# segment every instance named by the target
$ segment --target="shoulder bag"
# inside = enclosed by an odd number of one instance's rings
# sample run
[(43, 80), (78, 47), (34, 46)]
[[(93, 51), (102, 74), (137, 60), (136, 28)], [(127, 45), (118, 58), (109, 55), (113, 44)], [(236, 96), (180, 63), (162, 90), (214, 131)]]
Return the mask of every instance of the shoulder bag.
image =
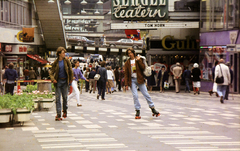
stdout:
[(216, 82), (217, 84), (221, 84), (224, 83), (224, 78), (222, 73), (221, 66), (219, 64), (222, 76), (217, 76), (216, 78)]
[(101, 69), (98, 69), (98, 71), (96, 75), (94, 76), (94, 80), (99, 80), (100, 78), (99, 70)]

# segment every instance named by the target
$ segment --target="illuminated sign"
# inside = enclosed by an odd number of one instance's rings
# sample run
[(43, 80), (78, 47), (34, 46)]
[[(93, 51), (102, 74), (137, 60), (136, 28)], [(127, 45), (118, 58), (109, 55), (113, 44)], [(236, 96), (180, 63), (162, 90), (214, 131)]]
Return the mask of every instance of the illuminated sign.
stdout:
[(199, 48), (199, 43), (195, 40), (197, 39), (191, 38), (188, 36), (187, 35), (186, 40), (178, 40), (174, 39), (174, 36), (168, 35), (166, 35), (161, 41), (157, 40), (159, 41), (154, 40), (150, 41), (151, 45), (150, 43), (151, 48), (162, 48), (166, 50), (195, 50)]
[(158, 19), (163, 20), (167, 20), (168, 18), (168, 0), (112, 0), (112, 20), (154, 20)]

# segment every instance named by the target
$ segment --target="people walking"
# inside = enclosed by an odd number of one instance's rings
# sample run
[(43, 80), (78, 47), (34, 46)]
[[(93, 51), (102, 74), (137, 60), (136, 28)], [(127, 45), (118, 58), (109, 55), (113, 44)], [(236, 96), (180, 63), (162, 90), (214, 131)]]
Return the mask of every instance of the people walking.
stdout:
[(168, 82), (168, 76), (169, 76), (167, 71), (165, 71), (165, 66), (162, 66), (161, 70), (159, 71), (157, 79), (158, 81), (158, 85), (160, 88), (160, 93), (164, 92), (164, 82)]
[(200, 80), (201, 72), (199, 68), (199, 65), (196, 63), (194, 63), (193, 68), (191, 73), (193, 84), (194, 95), (199, 94), (200, 94), (200, 89), (201, 85)]
[(191, 78), (191, 72), (186, 65), (184, 72), (183, 73), (183, 78), (185, 81), (185, 86), (186, 84), (185, 91), (185, 92), (189, 92), (190, 94), (190, 89), (189, 85)]
[(230, 76), (231, 80), (230, 81), (230, 85), (227, 86), (225, 97), (225, 100), (228, 100), (229, 92), (229, 88), (232, 87), (233, 77), (233, 69), (232, 71), (230, 62), (227, 62), (226, 64), (229, 68)]
[[(33, 68), (32, 66), (31, 69), (29, 72), (29, 80), (35, 80), (37, 77), (37, 75), (34, 69)], [(35, 84), (33, 83), (35, 82), (31, 82), (31, 85)]]
[(118, 85), (118, 91), (121, 91), (121, 87), (120, 74), (119, 68), (120, 67), (116, 66), (114, 72), (116, 84), (117, 87)]
[(219, 97), (218, 93), (217, 92), (217, 84), (218, 83), (214, 82), (215, 72), (215, 68), (219, 63), (219, 61), (217, 61), (216, 60), (215, 65), (212, 69), (212, 77), (213, 85), (212, 89), (208, 91), (211, 97), (213, 93), (216, 93), (216, 96)]
[(58, 47), (56, 53), (58, 58), (55, 60), (50, 71), (50, 76), (51, 80), (54, 84), (56, 90), (55, 94), (56, 100), (56, 110), (57, 114), (55, 118), (56, 121), (62, 120), (61, 115), (61, 96), (63, 99), (63, 117), (66, 118), (67, 116), (67, 111), (68, 107), (67, 102), (68, 88), (69, 84), (71, 84), (73, 80), (73, 73), (72, 66), (69, 60), (67, 59), (65, 59), (65, 55), (66, 49), (63, 47)]
[(215, 70), (215, 74), (214, 81), (216, 82), (218, 81), (216, 81), (217, 77), (221, 77), (222, 76), (224, 80), (223, 79), (223, 83), (217, 83), (217, 92), (220, 97), (220, 102), (223, 103), (224, 103), (225, 96), (227, 87), (229, 84), (230, 86), (231, 80), (230, 74), (229, 67), (224, 64), (224, 59), (220, 59), (219, 64), (220, 62), (220, 64), (216, 66)]
[(14, 68), (13, 70), (14, 64), (12, 63), (10, 63), (8, 67), (5, 71), (4, 77), (5, 85), (5, 90), (6, 94), (9, 93), (12, 95), (14, 94), (14, 86), (16, 85), (15, 82), (17, 80), (18, 76), (17, 72)]
[[(23, 72), (24, 77), (25, 75), (25, 80), (29, 80), (29, 72), (28, 67), (26, 67)], [(29, 82), (24, 82), (25, 87), (28, 83)]]
[(73, 78), (72, 85), (73, 91), (68, 97), (68, 101), (75, 97), (77, 100), (77, 107), (79, 107), (83, 105), (80, 102), (80, 92), (78, 88), (78, 84), (79, 78), (83, 80), (89, 81), (82, 75), (82, 74), (79, 68), (78, 69), (79, 65), (79, 61), (75, 61), (74, 63), (75, 67), (71, 70), (73, 70)]
[(179, 62), (177, 62), (175, 67), (173, 68), (173, 72), (175, 83), (175, 87), (176, 93), (179, 93), (180, 91), (180, 85), (182, 73), (182, 69)]
[(143, 72), (145, 68), (145, 65), (140, 57), (141, 56), (136, 56), (135, 52), (133, 48), (127, 48), (126, 55), (128, 55), (130, 57), (125, 63), (125, 74), (124, 79), (125, 77), (125, 85), (127, 90), (129, 85), (130, 86), (132, 91), (134, 103), (134, 105), (136, 112), (135, 119), (139, 119), (141, 118), (140, 114), (140, 110), (141, 106), (138, 99), (138, 93), (137, 86), (147, 101), (148, 104), (152, 111), (153, 115), (157, 117), (160, 116), (160, 113), (155, 109), (154, 104), (149, 94), (148, 93), (145, 83), (144, 76)]
[(119, 79), (120, 77), (120, 83), (122, 88), (124, 92), (126, 92), (124, 79), (125, 69), (125, 67), (123, 66), (121, 71), (120, 72)]
[(113, 78), (114, 76), (112, 71), (111, 70), (110, 66), (108, 66), (107, 69), (107, 95), (109, 92), (109, 94), (113, 93), (112, 87), (113, 88), (114, 87)]
[(154, 65), (151, 65), (151, 74), (148, 78), (147, 76), (147, 84), (149, 92), (151, 93), (152, 91), (153, 86), (157, 85), (156, 84), (155, 78), (156, 72), (154, 69)]
[(92, 69), (90, 73), (89, 74), (89, 81), (90, 89), (89, 93), (91, 93), (93, 91), (94, 94), (96, 90), (96, 79), (95, 81), (94, 77), (96, 74), (96, 72), (95, 67), (92, 67)]
[(99, 96), (101, 96), (102, 100), (105, 100), (105, 92), (106, 88), (107, 76), (107, 71), (105, 67), (106, 66), (106, 62), (104, 61), (103, 61), (99, 64), (102, 66), (98, 69), (97, 73), (100, 74), (100, 78), (97, 83), (98, 89), (97, 99), (99, 99)]
[(88, 79), (86, 82), (85, 80), (85, 91), (88, 92), (89, 88), (89, 81), (88, 83), (89, 80), (89, 78), (90, 68), (88, 67), (86, 67), (86, 69), (84, 73), (84, 77), (87, 79)]

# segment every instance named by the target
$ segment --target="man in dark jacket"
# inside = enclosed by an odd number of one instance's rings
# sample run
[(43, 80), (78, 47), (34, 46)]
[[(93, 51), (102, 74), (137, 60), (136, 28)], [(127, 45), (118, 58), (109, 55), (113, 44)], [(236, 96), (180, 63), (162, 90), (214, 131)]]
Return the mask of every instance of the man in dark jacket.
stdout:
[(134, 102), (134, 104), (136, 112), (135, 119), (139, 119), (141, 118), (140, 114), (140, 110), (141, 106), (138, 99), (138, 95), (137, 86), (147, 101), (148, 104), (152, 111), (154, 117), (155, 114), (157, 118), (160, 114), (159, 112), (155, 110), (154, 104), (149, 94), (148, 93), (145, 83), (144, 76), (143, 72), (145, 68), (145, 65), (140, 57), (141, 56), (136, 56), (134, 49), (130, 47), (130, 48), (127, 49), (126, 54), (127, 55), (130, 57), (125, 63), (125, 86), (127, 90), (129, 85), (130, 86), (132, 91)]
[(186, 89), (185, 87), (185, 92), (189, 92), (190, 94), (190, 89), (189, 84), (191, 77), (191, 72), (186, 65), (184, 72), (183, 73), (183, 79), (185, 79)]
[(17, 71), (12, 68), (14, 67), (13, 63), (10, 63), (9, 66), (9, 68), (5, 70), (4, 79), (5, 82), (6, 80), (5, 88), (6, 94), (9, 93), (12, 95), (13, 95), (14, 90), (15, 82), (18, 77)]
[(118, 91), (121, 91), (121, 83), (119, 75), (119, 68), (117, 65), (114, 71), (114, 72), (116, 83), (118, 86)]
[(56, 89), (56, 94), (55, 92), (56, 98), (56, 110), (57, 114), (55, 118), (56, 121), (62, 120), (61, 115), (61, 96), (63, 99), (63, 117), (66, 118), (67, 116), (67, 108), (68, 110), (67, 102), (68, 88), (69, 84), (71, 84), (73, 80), (73, 73), (72, 66), (69, 60), (65, 58), (65, 54), (66, 50), (64, 47), (58, 47), (57, 52), (57, 54), (56, 52), (58, 58), (55, 60), (50, 71), (50, 77), (52, 82), (53, 82)]
[(104, 99), (105, 101), (105, 92), (106, 88), (107, 76), (107, 71), (105, 67), (106, 66), (106, 62), (104, 61), (103, 61), (99, 64), (101, 64), (101, 66), (98, 70), (97, 73), (100, 74), (100, 78), (97, 83), (98, 89), (98, 93), (97, 98), (98, 100), (100, 95), (103, 101)]

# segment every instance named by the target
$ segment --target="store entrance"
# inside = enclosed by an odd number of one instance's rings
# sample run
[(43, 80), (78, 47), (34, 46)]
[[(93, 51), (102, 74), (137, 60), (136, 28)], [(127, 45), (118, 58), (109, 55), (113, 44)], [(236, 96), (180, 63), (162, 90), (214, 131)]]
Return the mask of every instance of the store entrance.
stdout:
[(231, 88), (230, 86), (230, 92), (239, 93), (240, 93), (240, 68), (239, 69), (240, 61), (240, 52), (229, 52), (229, 57), (231, 66), (231, 70), (232, 69), (234, 74), (233, 75), (233, 81), (232, 85), (233, 84)]

